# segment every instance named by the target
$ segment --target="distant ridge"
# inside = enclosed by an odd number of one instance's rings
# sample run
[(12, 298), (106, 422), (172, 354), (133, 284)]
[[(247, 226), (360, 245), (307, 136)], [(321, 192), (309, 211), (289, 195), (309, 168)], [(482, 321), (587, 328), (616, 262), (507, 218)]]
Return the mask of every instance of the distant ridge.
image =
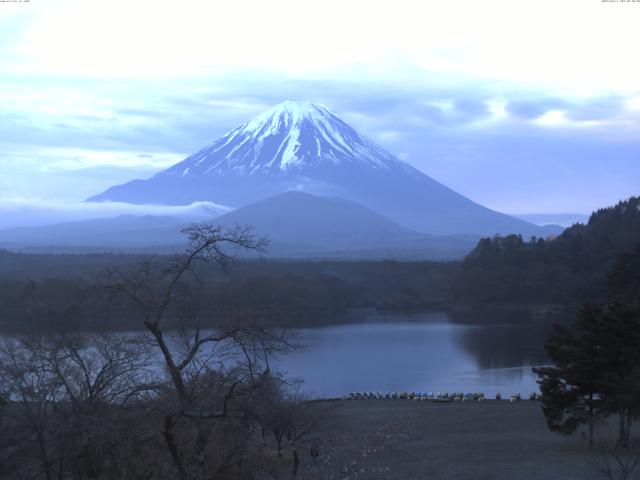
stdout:
[[(236, 226), (250, 226), (254, 235), (269, 238), (268, 248), (261, 256), (284, 258), (335, 258), (452, 259), (461, 258), (473, 248), (478, 238), (438, 237), (412, 231), (352, 201), (338, 198), (317, 196), (302, 192), (286, 192), (248, 205), (210, 220), (214, 224), (232, 228)], [(62, 223), (48, 226), (15, 228), (0, 231), (0, 248), (5, 247), (20, 251), (61, 252), (113, 251), (146, 252), (168, 252), (183, 249), (187, 240), (179, 231), (190, 222), (183, 218), (143, 216), (139, 217), (127, 215), (114, 218)]]
[(59, 223), (51, 225), (27, 227), (16, 227), (0, 231), (0, 246), (35, 247), (80, 247), (147, 247), (184, 244), (184, 237), (179, 231), (188, 221), (174, 217), (121, 215), (113, 218), (98, 219)]
[(568, 227), (576, 223), (586, 223), (589, 218), (589, 214), (569, 213), (548, 214), (542, 213), (539, 214), (533, 213), (531, 214), (522, 214), (514, 215), (515, 217), (540, 226), (551, 225), (557, 225), (563, 227)]

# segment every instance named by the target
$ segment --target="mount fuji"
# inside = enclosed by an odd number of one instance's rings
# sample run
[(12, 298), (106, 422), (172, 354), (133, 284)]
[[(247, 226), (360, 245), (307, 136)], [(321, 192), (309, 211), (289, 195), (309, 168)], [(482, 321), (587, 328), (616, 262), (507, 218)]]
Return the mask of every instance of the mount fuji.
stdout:
[(183, 205), (198, 201), (209, 201), (234, 207), (239, 207), (288, 191), (300, 191), (322, 196), (341, 197), (361, 204), (400, 225), (419, 232), (444, 235), (459, 234), (492, 235), (498, 233), (520, 233), (524, 235), (545, 235), (558, 231), (551, 227), (541, 227), (486, 208), (459, 194), (394, 156), (377, 144), (359, 133), (323, 105), (306, 102), (286, 101), (266, 111), (178, 163), (146, 180), (138, 180), (112, 187), (87, 201), (117, 201), (138, 204), (160, 204)]

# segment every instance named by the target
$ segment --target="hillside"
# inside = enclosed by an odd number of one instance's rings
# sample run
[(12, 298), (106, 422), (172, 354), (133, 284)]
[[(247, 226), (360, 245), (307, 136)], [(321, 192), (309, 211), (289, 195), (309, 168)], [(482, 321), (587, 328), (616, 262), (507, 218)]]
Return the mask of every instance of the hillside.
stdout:
[(301, 192), (287, 192), (245, 206), (217, 218), (214, 222), (230, 227), (237, 225), (250, 225), (257, 236), (268, 236), (269, 242), (268, 254), (275, 257), (326, 256), (340, 257), (344, 256), (394, 258), (461, 258), (473, 248), (474, 238), (444, 237), (422, 234), (409, 230), (355, 202), (335, 197), (323, 197)]
[(465, 258), (456, 281), (455, 298), (462, 301), (487, 302), (525, 302), (542, 301), (557, 303), (580, 300), (584, 301), (597, 299), (602, 295), (605, 274), (609, 271), (620, 254), (634, 249), (640, 242), (640, 197), (632, 197), (614, 206), (597, 210), (589, 218), (587, 224), (576, 224), (566, 230), (559, 236), (551, 240), (533, 238), (528, 241), (517, 235), (501, 236), (482, 239), (471, 253)]

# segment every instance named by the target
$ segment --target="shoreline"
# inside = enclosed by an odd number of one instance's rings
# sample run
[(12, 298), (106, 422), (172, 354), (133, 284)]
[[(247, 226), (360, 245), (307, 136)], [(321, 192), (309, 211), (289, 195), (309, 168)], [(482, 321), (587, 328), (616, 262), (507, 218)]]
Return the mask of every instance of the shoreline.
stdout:
[[(394, 400), (380, 402), (371, 401), (337, 401), (317, 402), (318, 408), (325, 408), (329, 418), (317, 438), (320, 454), (316, 464), (304, 455), (300, 478), (398, 479), (413, 480), (433, 479), (460, 480), (472, 479), (477, 480), (596, 480), (602, 477), (589, 464), (585, 445), (578, 433), (569, 437), (550, 432), (547, 428), (540, 404), (533, 401), (514, 402), (489, 400), (481, 402), (421, 402)], [(598, 427), (597, 434), (604, 434), (604, 428)]]

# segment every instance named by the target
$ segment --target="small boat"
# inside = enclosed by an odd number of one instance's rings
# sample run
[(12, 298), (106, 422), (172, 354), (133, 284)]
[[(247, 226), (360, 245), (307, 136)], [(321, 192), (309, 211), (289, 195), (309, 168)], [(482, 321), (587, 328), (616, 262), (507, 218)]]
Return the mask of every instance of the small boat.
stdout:
[(447, 403), (452, 401), (452, 398), (450, 397), (434, 397), (430, 399), (433, 402), (447, 402)]

